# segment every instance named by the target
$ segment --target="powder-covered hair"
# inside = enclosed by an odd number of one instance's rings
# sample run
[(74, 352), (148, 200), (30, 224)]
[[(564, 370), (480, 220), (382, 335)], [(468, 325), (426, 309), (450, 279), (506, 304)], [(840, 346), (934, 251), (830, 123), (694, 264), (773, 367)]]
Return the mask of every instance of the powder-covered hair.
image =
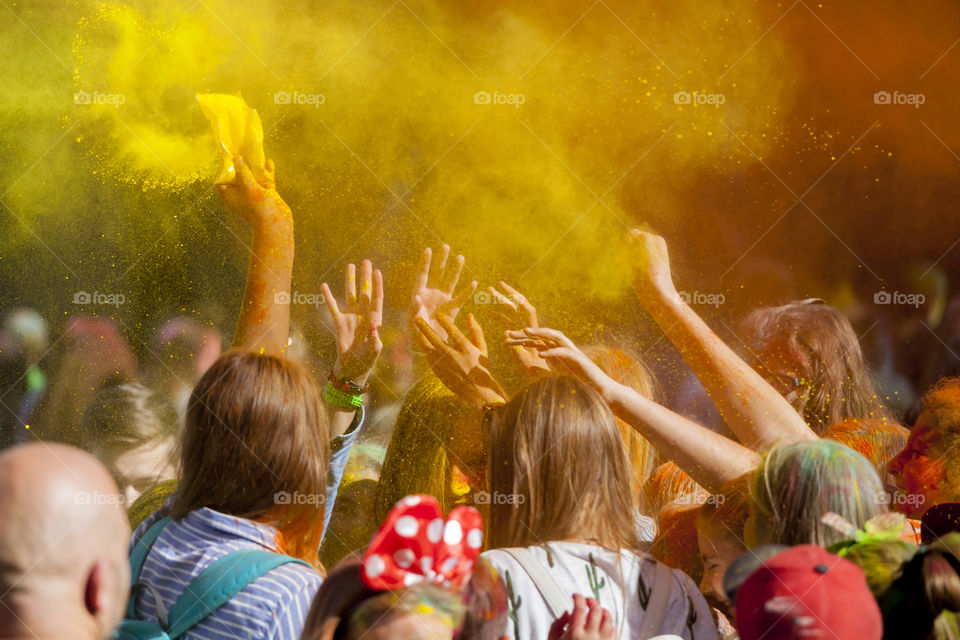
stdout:
[[(800, 363), (801, 370), (788, 372), (800, 377), (801, 383), (793, 403), (795, 408), (814, 431), (822, 435), (827, 426), (853, 419), (893, 420), (873, 384), (855, 331), (846, 316), (836, 309), (818, 300), (791, 302), (781, 306), (759, 308), (748, 314), (743, 322), (744, 334), (753, 351), (763, 353), (776, 343), (787, 351)], [(766, 371), (767, 367), (760, 367), (761, 373), (767, 375), (784, 373), (777, 371)]]
[(881, 478), (885, 477), (888, 463), (904, 450), (910, 431), (904, 426), (892, 421), (852, 419), (829, 426), (822, 436), (841, 443), (864, 455), (873, 464)]
[(664, 507), (679, 500), (688, 504), (704, 504), (711, 494), (695, 481), (674, 462), (669, 461), (660, 465), (649, 477), (644, 486), (645, 497), (652, 513), (659, 514)]
[(960, 610), (960, 533), (949, 533), (929, 546), (921, 547), (898, 540), (869, 540), (849, 546), (844, 553), (847, 558), (863, 569), (870, 587), (880, 606), (883, 615), (885, 640), (957, 640), (960, 636), (960, 621), (956, 612)]
[(960, 399), (960, 377), (942, 378), (923, 396), (922, 411), (927, 414), (931, 426), (939, 436), (944, 453), (947, 479), (955, 494), (960, 495)]
[(475, 420), (479, 431), (481, 419), (480, 413), (451, 392), (434, 375), (427, 375), (406, 394), (399, 412), (385, 456), (378, 484), (373, 521), (382, 522), (397, 502), (408, 495), (425, 494), (435, 496), (446, 512), (453, 506), (454, 496), (449, 495), (450, 462), (447, 455), (447, 445), (457, 424)]
[(829, 440), (822, 440), (797, 442), (772, 449), (754, 472), (751, 483), (751, 496), (762, 538), (757, 542), (788, 545), (811, 544), (826, 547), (843, 539), (843, 534), (820, 521), (827, 512), (836, 513), (859, 529), (871, 518), (886, 512), (882, 481), (870, 461), (845, 445)]
[(439, 618), (452, 632), (460, 626), (463, 619), (465, 608), (457, 592), (426, 582), (421, 583), (398, 591), (387, 591), (363, 601), (350, 615), (346, 637), (350, 640), (360, 640), (372, 629), (381, 625), (385, 625), (398, 618), (409, 616), (421, 617), (430, 616)]

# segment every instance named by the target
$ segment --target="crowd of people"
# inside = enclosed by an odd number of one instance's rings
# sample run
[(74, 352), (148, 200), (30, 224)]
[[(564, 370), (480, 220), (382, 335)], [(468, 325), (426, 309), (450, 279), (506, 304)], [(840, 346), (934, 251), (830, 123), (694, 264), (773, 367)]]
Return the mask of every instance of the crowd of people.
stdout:
[[(674, 286), (665, 240), (635, 229), (626, 240), (638, 301), (682, 356), (724, 421), (722, 430), (669, 401), (653, 367), (615, 344), (578, 345), (559, 329), (542, 326), (534, 303), (504, 281), (490, 288), (487, 318), (466, 313), (479, 284), (462, 282), (465, 258), (445, 247), (423, 250), (404, 325), (394, 327), (384, 308), (384, 278), (369, 260), (347, 266), (342, 296), (321, 285), (336, 349), (334, 364), (316, 364), (291, 324), (289, 298), (294, 257), (294, 216), (276, 190), (272, 162), (259, 178), (237, 157), (233, 182), (216, 187), (227, 209), (251, 227), (252, 253), (232, 348), (223, 351), (221, 332), (190, 317), (169, 318), (146, 348), (153, 357), (139, 364), (115, 324), (106, 317), (77, 316), (51, 341), (43, 317), (27, 308), (11, 310), (0, 328), (0, 447), (0, 638), (173, 638), (561, 640), (640, 639), (959, 639), (960, 631), (960, 376), (928, 380), (912, 413), (896, 408), (882, 392), (848, 317), (818, 298), (755, 309), (744, 319), (745, 349), (734, 349), (719, 337)], [(399, 394), (377, 372), (384, 353), (407, 383)], [(495, 342), (512, 356), (509, 365), (490, 362)]]

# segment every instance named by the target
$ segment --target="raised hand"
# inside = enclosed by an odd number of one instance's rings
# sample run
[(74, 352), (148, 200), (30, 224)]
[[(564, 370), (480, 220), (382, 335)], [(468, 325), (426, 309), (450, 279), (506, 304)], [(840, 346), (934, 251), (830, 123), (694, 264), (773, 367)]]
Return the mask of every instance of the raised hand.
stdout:
[(291, 210), (276, 191), (275, 168), (273, 160), (267, 160), (265, 166), (265, 176), (258, 181), (248, 166), (244, 163), (242, 158), (238, 157), (233, 160), (236, 172), (233, 182), (215, 185), (217, 192), (229, 210), (256, 229), (292, 218)]
[(469, 300), (476, 289), (477, 283), (473, 280), (455, 296), (457, 286), (465, 261), (463, 255), (458, 255), (452, 260), (448, 260), (450, 255), (450, 247), (444, 243), (435, 259), (430, 248), (424, 250), (407, 317), (407, 323), (417, 347), (423, 351), (430, 351), (431, 347), (415, 329), (415, 318), (422, 318), (444, 340), (447, 336), (445, 330), (436, 318), (441, 313), (455, 320), (460, 310)]
[(547, 328), (527, 328), (506, 332), (506, 344), (513, 346), (520, 346), (533, 349), (557, 371), (568, 373), (601, 390), (613, 380), (582, 351), (576, 344), (560, 331)]
[(326, 305), (332, 316), (335, 330), (338, 356), (333, 373), (337, 378), (352, 381), (361, 386), (365, 384), (383, 348), (379, 333), (382, 322), (383, 292), (383, 282), (380, 270), (373, 270), (370, 260), (364, 260), (361, 265), (359, 295), (357, 285), (355, 264), (348, 264), (345, 279), (345, 300), (341, 309), (326, 283), (321, 284), (321, 288)]
[(463, 399), (479, 407), (504, 403), (506, 395), (499, 383), (490, 372), (486, 344), (481, 327), (471, 313), (467, 315), (469, 339), (458, 329), (450, 317), (440, 312), (435, 317), (449, 339), (449, 345), (424, 318), (417, 316), (413, 322), (422, 342), (428, 345), (428, 357), (432, 370), (449, 389)]
[(574, 604), (573, 613), (567, 612), (553, 623), (547, 640), (612, 640), (615, 636), (615, 629), (611, 614), (600, 605), (598, 601), (592, 598), (586, 598), (576, 593), (573, 597)]
[(651, 233), (633, 229), (627, 234), (627, 244), (634, 275), (633, 286), (642, 303), (653, 298), (667, 296), (672, 299), (678, 296), (672, 279), (666, 243), (662, 237)]
[[(533, 328), (539, 328), (536, 308), (530, 303), (528, 299), (512, 287), (501, 281), (497, 287), (487, 287), (494, 305), (493, 312), (506, 330), (528, 327)], [(551, 370), (548, 364), (533, 347), (519, 344), (511, 344), (511, 350), (527, 376), (531, 378), (535, 378), (550, 374)]]

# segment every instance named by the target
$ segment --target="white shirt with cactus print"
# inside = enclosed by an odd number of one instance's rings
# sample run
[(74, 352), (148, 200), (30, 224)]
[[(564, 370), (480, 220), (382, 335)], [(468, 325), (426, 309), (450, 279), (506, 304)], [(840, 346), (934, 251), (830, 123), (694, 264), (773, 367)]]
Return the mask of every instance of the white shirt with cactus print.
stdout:
[[(572, 610), (574, 593), (596, 598), (612, 615), (619, 639), (635, 639), (642, 623), (654, 578), (655, 566), (649, 557), (626, 551), (616, 552), (595, 545), (569, 542), (551, 542), (544, 545), (527, 547), (556, 580), (562, 591), (570, 597), (568, 610)], [(509, 619), (508, 633), (514, 640), (545, 640), (554, 621), (547, 604), (529, 575), (507, 552), (492, 549), (482, 554), (497, 570), (507, 586)], [(671, 594), (660, 634), (674, 634), (686, 640), (717, 640), (718, 634), (710, 609), (692, 580), (680, 570), (672, 570)]]

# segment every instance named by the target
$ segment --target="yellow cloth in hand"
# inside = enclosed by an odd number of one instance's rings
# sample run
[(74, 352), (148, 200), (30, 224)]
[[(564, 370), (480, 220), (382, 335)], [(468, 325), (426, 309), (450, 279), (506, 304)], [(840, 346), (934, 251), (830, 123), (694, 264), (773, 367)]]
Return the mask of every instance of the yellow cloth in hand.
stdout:
[(263, 147), (263, 131), (260, 118), (256, 110), (249, 107), (240, 95), (214, 94), (198, 94), (197, 99), (203, 113), (210, 122), (221, 149), (223, 165), (215, 180), (216, 184), (232, 183), (235, 175), (233, 158), (240, 156), (251, 170), (257, 180), (262, 181), (265, 177), (265, 157)]

